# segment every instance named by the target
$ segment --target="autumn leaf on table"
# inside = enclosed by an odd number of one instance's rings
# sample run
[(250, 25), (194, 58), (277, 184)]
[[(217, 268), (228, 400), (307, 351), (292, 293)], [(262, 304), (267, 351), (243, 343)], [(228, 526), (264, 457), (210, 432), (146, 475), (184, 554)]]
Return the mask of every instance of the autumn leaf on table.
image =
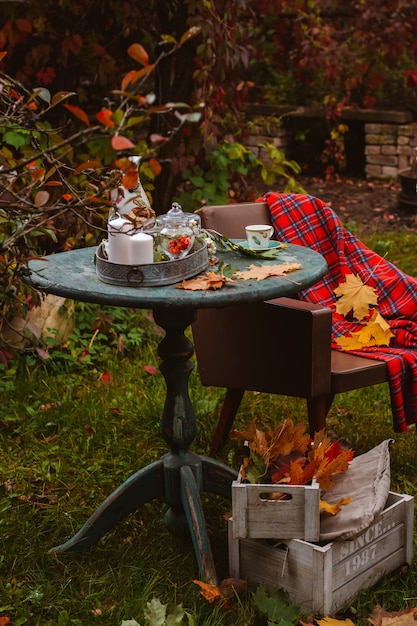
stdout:
[(208, 273), (201, 275), (189, 280), (185, 280), (180, 284), (176, 287), (180, 289), (191, 290), (200, 290), (219, 289), (223, 287), (226, 282), (233, 282), (233, 280), (222, 275), (214, 272), (208, 272)]
[(392, 337), (394, 337), (389, 325), (383, 317), (375, 310), (374, 310), (371, 318), (360, 330), (352, 332), (349, 336), (341, 336), (336, 339), (336, 343), (344, 350), (359, 350), (365, 347), (382, 346), (388, 346)]
[(235, 274), (236, 278), (246, 280), (256, 279), (256, 280), (260, 281), (272, 276), (282, 276), (295, 270), (300, 269), (301, 265), (298, 263), (291, 263), (285, 262), (283, 263), (269, 266), (265, 265), (259, 266), (252, 264), (250, 265), (248, 270), (237, 271)]
[(336, 304), (336, 312), (341, 315), (346, 316), (352, 312), (353, 316), (359, 321), (363, 320), (369, 313), (370, 307), (377, 305), (378, 299), (375, 289), (364, 284), (360, 278), (352, 273), (345, 276), (345, 282), (339, 285), (334, 291), (335, 295), (339, 298)]

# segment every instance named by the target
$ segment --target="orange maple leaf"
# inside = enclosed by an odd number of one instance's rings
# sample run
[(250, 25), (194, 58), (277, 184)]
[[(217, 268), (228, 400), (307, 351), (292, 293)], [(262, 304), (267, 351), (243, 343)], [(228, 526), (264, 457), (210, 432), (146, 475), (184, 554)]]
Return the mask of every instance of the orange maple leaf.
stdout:
[(194, 583), (198, 585), (201, 589), (201, 594), (208, 602), (212, 603), (217, 600), (223, 597), (219, 589), (216, 585), (206, 583), (202, 581), (197, 580), (193, 580)]
[(334, 483), (334, 479), (333, 475), (336, 473), (345, 472), (348, 468), (349, 462), (351, 459), (352, 454), (351, 450), (343, 450), (338, 456), (333, 459), (329, 459), (328, 457), (324, 457), (318, 467), (315, 476), (316, 480), (321, 488), (325, 491), (329, 489)]
[(298, 451), (304, 454), (308, 450), (310, 443), (310, 437), (306, 430), (305, 424), (302, 421), (296, 424), (290, 419), (285, 419), (282, 423), (277, 425), (271, 435), (271, 456), (276, 456), (281, 455), (286, 456), (290, 454), (294, 451)]
[(188, 290), (200, 290), (219, 289), (223, 287), (226, 282), (233, 282), (233, 280), (222, 275), (214, 272), (208, 272), (205, 274), (201, 275), (189, 280), (183, 280), (181, 284), (177, 285), (177, 288)]

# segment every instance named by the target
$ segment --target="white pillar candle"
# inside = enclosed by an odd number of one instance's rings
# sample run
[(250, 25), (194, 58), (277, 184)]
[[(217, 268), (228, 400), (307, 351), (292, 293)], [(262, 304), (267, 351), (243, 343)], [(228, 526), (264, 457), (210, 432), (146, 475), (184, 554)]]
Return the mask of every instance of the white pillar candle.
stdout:
[(110, 262), (114, 263), (127, 265), (130, 263), (129, 258), (130, 241), (131, 235), (127, 233), (131, 232), (133, 227), (131, 221), (119, 217), (108, 222), (108, 257)]
[(153, 262), (153, 237), (140, 231), (139, 233), (132, 235), (129, 242), (129, 263), (132, 265), (148, 264)]

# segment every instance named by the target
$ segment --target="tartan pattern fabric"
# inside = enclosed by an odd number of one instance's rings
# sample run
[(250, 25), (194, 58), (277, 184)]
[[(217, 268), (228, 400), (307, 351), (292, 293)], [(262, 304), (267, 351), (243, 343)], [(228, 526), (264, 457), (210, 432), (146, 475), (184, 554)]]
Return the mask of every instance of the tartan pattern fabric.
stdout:
[(347, 319), (335, 312), (336, 297), (333, 290), (345, 280), (345, 276), (352, 273), (360, 277), (362, 282), (375, 289), (378, 297), (378, 310), (388, 323), (394, 336), (388, 346), (372, 347), (350, 352), (360, 356), (385, 361), (388, 369), (394, 432), (405, 431), (408, 425), (417, 423), (417, 278), (409, 276), (368, 248), (355, 236), (344, 228), (336, 213), (321, 200), (309, 195), (268, 192), (262, 199), (268, 203), (276, 238), (280, 241), (309, 247), (323, 255), (328, 263), (328, 272), (320, 281), (299, 294), (301, 299), (332, 308), (333, 348), (340, 349), (334, 342), (337, 337), (358, 330), (362, 327), (357, 321)]

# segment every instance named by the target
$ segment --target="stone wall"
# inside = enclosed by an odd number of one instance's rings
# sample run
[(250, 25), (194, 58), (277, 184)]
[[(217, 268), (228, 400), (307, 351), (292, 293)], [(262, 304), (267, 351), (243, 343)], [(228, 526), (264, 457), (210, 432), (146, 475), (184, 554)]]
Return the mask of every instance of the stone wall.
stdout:
[[(409, 167), (414, 150), (417, 146), (417, 122), (413, 122), (412, 113), (405, 111), (391, 111), (344, 109), (340, 121), (348, 126), (351, 133), (358, 133), (360, 127), (361, 141), (354, 142), (358, 150), (363, 150), (364, 154), (356, 155), (363, 160), (364, 166), (363, 176), (367, 178), (396, 179), (399, 171)], [(246, 121), (250, 130), (244, 144), (263, 160), (266, 156), (265, 151), (260, 145), (270, 143), (282, 150), (287, 158), (294, 158), (292, 151), (294, 143), (294, 130), (290, 120), (302, 117), (316, 125), (318, 119), (324, 119), (324, 110), (320, 107), (273, 107), (269, 105), (251, 105), (245, 110)], [(322, 150), (319, 142), (316, 150)]]
[(397, 178), (398, 172), (409, 167), (414, 150), (417, 146), (417, 124), (399, 124), (367, 123), (365, 126), (365, 155), (366, 159), (365, 172), (367, 178)]
[(277, 118), (272, 117), (261, 120), (249, 121), (249, 133), (245, 141), (245, 146), (251, 150), (258, 158), (265, 162), (268, 157), (266, 149), (260, 146), (267, 144), (272, 144), (287, 155), (288, 150), (292, 139), (290, 130), (281, 124)]

